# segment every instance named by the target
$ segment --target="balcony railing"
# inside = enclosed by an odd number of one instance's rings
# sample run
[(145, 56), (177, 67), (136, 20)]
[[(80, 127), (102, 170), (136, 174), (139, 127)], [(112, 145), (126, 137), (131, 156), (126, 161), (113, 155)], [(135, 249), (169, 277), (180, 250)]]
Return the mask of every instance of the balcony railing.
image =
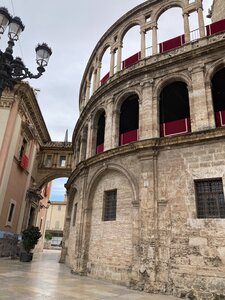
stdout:
[(194, 29), (196, 30), (192, 30), (190, 33), (190, 39), (191, 41), (195, 41), (199, 39), (200, 37), (200, 33), (199, 29)]

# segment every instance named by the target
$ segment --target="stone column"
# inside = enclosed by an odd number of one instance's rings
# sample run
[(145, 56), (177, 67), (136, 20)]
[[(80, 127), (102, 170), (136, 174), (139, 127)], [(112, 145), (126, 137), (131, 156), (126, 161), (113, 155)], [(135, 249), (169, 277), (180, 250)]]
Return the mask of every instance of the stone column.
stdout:
[(152, 54), (154, 55), (158, 53), (157, 46), (157, 25), (153, 25), (152, 30)]
[(78, 165), (79, 161), (80, 153), (80, 146), (79, 141), (77, 142), (75, 148), (76, 146), (75, 151), (75, 166)]
[(146, 47), (145, 34), (145, 31), (143, 30), (141, 30), (141, 59), (144, 59), (146, 56), (146, 49), (145, 51)]
[(56, 153), (53, 154), (52, 166), (55, 168), (57, 167), (58, 163), (58, 154)]
[(86, 128), (84, 128), (81, 135), (81, 139), (80, 152), (80, 161), (86, 160), (87, 144), (87, 132)]
[(91, 208), (89, 209), (88, 195), (86, 195), (87, 187), (87, 185), (88, 171), (84, 169), (81, 174), (80, 178), (81, 184), (81, 189), (79, 193), (79, 209), (80, 221), (79, 226), (77, 232), (76, 244), (75, 245), (76, 259), (73, 268), (73, 272), (77, 274), (84, 275), (87, 273), (87, 263), (89, 248), (90, 231), (91, 225)]
[(101, 78), (100, 79), (101, 73), (101, 64), (100, 60), (97, 64), (97, 68), (96, 83), (96, 88), (97, 90), (100, 86), (100, 82)]
[(207, 108), (208, 114), (209, 124), (209, 128), (215, 128), (216, 124), (215, 123), (215, 117), (213, 103), (212, 93), (212, 89), (211, 82), (207, 83), (207, 82), (205, 83), (206, 95)]
[(205, 81), (204, 72), (204, 66), (198, 66), (194, 68), (189, 68), (190, 73), (191, 71), (192, 85), (192, 91), (189, 91), (190, 119), (191, 117), (192, 122), (191, 123), (191, 128), (192, 132), (204, 130), (210, 128), (208, 115), (208, 111), (206, 97)]
[(122, 56), (122, 44), (120, 44), (119, 46), (118, 44), (117, 59), (117, 72), (121, 70)]
[(97, 70), (96, 68), (93, 72), (94, 79), (93, 82), (93, 93), (96, 91), (97, 87)]
[(200, 38), (206, 37), (205, 36), (205, 27), (204, 23), (203, 10), (200, 6), (197, 10), (198, 14), (198, 20), (199, 26)]
[(184, 27), (185, 39), (185, 43), (189, 43), (190, 41), (190, 33), (189, 18), (189, 14), (187, 13), (183, 13)]
[(86, 157), (88, 158), (92, 156), (93, 150), (93, 121), (91, 115), (88, 121), (88, 127), (87, 142)]
[(159, 111), (159, 98), (158, 100), (157, 96), (153, 96), (152, 101), (152, 137), (155, 138), (160, 137), (160, 128)]
[(107, 107), (105, 119), (105, 127), (104, 144), (104, 150), (108, 150), (112, 148), (112, 132), (113, 110), (113, 99), (110, 99), (107, 104)]
[(114, 53), (115, 55), (114, 49), (111, 49), (110, 55), (111, 53), (110, 66), (110, 76), (113, 76), (114, 74), (114, 70), (115, 58), (114, 60), (115, 56)]
[(114, 148), (118, 147), (119, 143), (119, 128), (120, 114), (120, 110), (116, 108), (113, 108), (112, 115), (112, 134), (111, 132), (112, 136), (112, 148)]
[(142, 91), (142, 99), (140, 99), (139, 104), (139, 140), (151, 138), (153, 137), (153, 133), (152, 128), (153, 130), (152, 108), (152, 104), (153, 104), (152, 100), (152, 96), (153, 80), (147, 82), (141, 83)]
[(89, 81), (88, 80), (86, 90), (85, 101), (85, 105), (86, 105), (90, 97), (90, 92), (91, 82)]

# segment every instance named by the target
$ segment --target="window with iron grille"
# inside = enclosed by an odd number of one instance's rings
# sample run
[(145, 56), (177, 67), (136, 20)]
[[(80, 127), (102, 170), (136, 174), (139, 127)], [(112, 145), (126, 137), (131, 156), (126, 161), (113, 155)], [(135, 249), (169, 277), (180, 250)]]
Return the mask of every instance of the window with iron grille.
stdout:
[(103, 221), (111, 221), (116, 220), (116, 213), (117, 195), (117, 190), (113, 190), (109, 191), (105, 191), (104, 193), (103, 206)]
[(219, 178), (218, 179), (214, 179), (200, 180), (195, 181), (196, 202), (197, 208), (197, 217), (200, 218), (225, 218), (225, 205), (222, 180), (223, 179)]

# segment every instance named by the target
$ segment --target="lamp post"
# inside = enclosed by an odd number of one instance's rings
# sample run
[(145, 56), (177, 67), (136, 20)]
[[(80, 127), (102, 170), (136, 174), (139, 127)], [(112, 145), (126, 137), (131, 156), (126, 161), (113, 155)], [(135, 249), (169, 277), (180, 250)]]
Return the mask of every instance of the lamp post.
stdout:
[(0, 35), (4, 33), (5, 29), (8, 27), (8, 45), (4, 52), (0, 51), (0, 97), (1, 97), (3, 90), (7, 87), (11, 89), (13, 88), (15, 84), (26, 78), (35, 79), (39, 78), (45, 71), (45, 68), (48, 64), (49, 59), (52, 53), (52, 51), (46, 43), (40, 44), (35, 48), (36, 54), (36, 61), (38, 65), (37, 70), (37, 74), (32, 74), (29, 70), (24, 64), (21, 58), (18, 57), (14, 58), (13, 55), (13, 48), (16, 42), (19, 38), (20, 33), (24, 30), (24, 26), (20, 18), (11, 16), (6, 8), (0, 6)]

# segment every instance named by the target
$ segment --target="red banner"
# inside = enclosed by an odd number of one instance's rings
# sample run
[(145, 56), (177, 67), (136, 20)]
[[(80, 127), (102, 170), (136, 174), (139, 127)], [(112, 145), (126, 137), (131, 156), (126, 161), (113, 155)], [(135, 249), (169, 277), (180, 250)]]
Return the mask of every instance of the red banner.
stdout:
[(220, 111), (215, 113), (216, 117), (216, 126), (219, 127), (225, 126), (225, 111)]
[(120, 145), (124, 145), (138, 140), (138, 130), (131, 130), (133, 131), (129, 131), (120, 135)]
[(165, 136), (169, 136), (184, 133), (190, 132), (191, 131), (190, 122), (190, 118), (184, 118), (186, 119), (182, 119), (165, 123), (160, 124), (160, 136), (164, 137)]
[(126, 68), (131, 65), (137, 62), (141, 59), (141, 52), (139, 52), (135, 54), (126, 59), (122, 62), (122, 69)]
[(104, 152), (104, 144), (101, 144), (97, 146), (96, 151), (97, 154)]
[(160, 53), (162, 53), (169, 50), (176, 48), (184, 44), (185, 42), (185, 36), (183, 35), (176, 37), (169, 40), (163, 42), (159, 44), (160, 49)]
[(108, 72), (101, 80), (101, 85), (105, 84), (109, 78), (110, 77), (110, 73)]
[(27, 170), (28, 168), (29, 162), (29, 158), (24, 154), (23, 153), (21, 160), (20, 165), (23, 169)]
[(209, 25), (206, 26), (207, 37), (208, 36), (209, 36), (216, 33), (220, 32), (225, 31), (225, 20), (221, 20), (219, 21), (218, 21)]

